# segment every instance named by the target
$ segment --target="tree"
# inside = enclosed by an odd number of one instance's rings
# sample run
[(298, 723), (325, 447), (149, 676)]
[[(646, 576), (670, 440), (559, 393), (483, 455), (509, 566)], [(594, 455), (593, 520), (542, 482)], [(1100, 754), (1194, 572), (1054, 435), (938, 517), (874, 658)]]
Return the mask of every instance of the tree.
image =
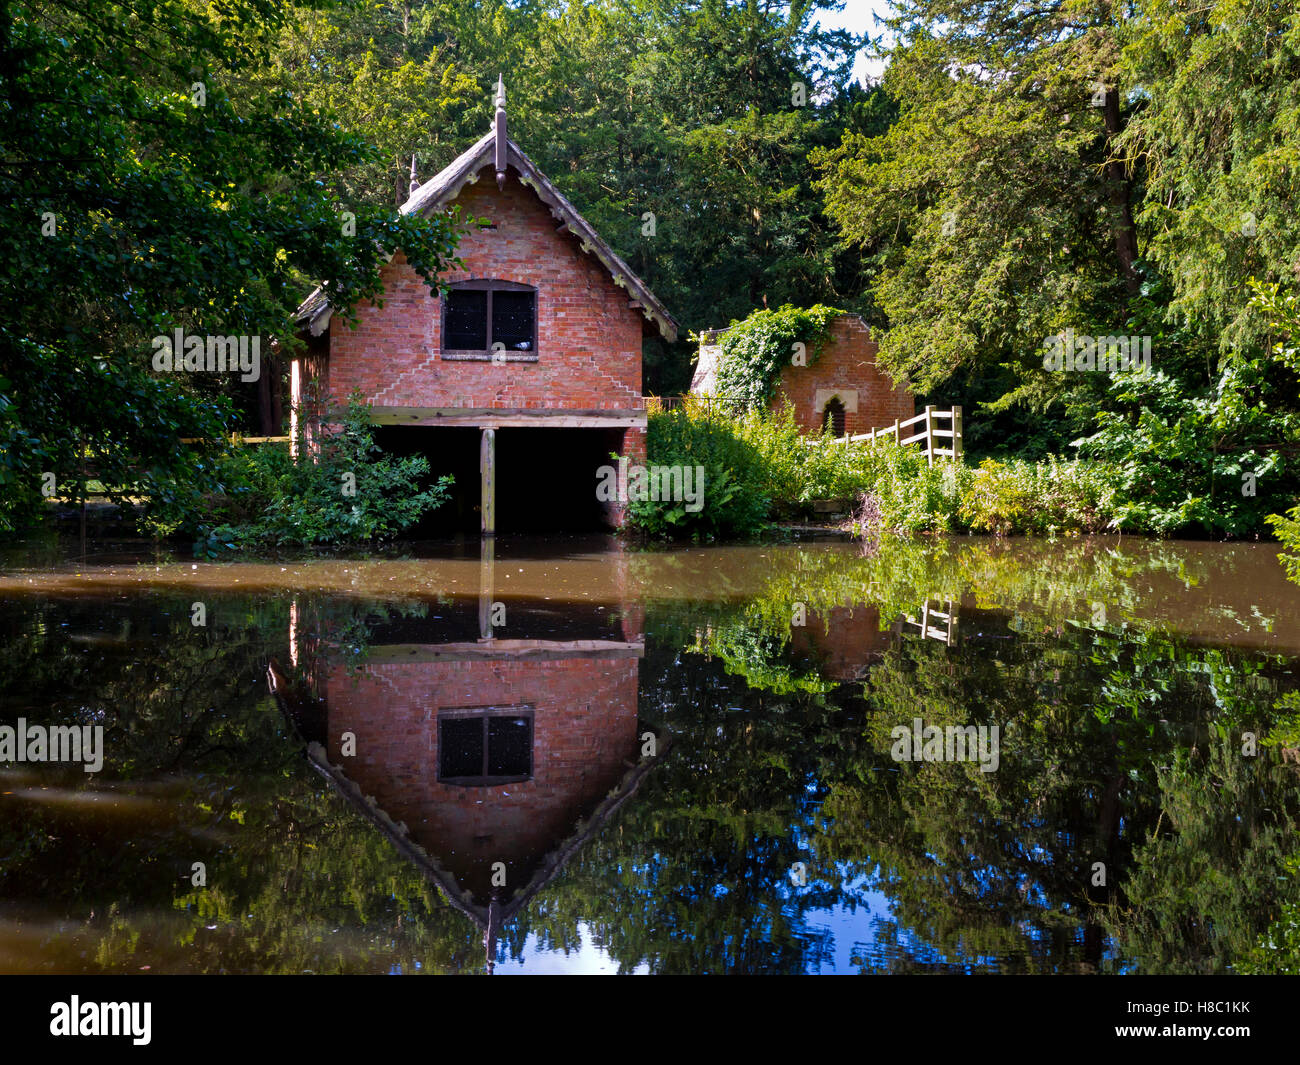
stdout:
[(0, 67), (7, 104), (0, 112), (0, 141), (6, 148), (0, 172), (0, 430), (9, 448), (0, 472), (7, 490), (0, 500), (0, 524), (30, 513), (52, 479), (57, 495), (82, 494), (93, 475), (115, 498), (173, 499), (178, 487), (208, 476), (214, 442), (230, 424), (234, 374), (156, 373), (159, 338), (196, 337), (210, 351), (213, 337), (251, 337), (269, 358), (274, 337), (291, 344), (294, 311), (311, 279), (325, 278), (327, 296), (344, 317), (357, 301), (376, 294), (386, 251), (399, 247), (432, 286), (453, 257), (456, 231), (452, 218), (417, 219), (358, 203), (347, 216), (317, 175), (359, 164), (370, 153), (364, 142), (284, 96), (230, 94), (218, 73), (262, 63), (289, 10), (275, 0), (232, 0), (220, 13), (178, 0), (129, 0), (125, 4), (21, 1), (6, 6), (0, 23)]

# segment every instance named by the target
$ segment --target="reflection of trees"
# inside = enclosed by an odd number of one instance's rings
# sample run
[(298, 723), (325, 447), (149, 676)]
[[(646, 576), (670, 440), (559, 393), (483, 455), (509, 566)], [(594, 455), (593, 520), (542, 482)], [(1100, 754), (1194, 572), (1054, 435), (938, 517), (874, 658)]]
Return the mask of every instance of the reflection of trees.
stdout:
[[(0, 662), (22, 668), (23, 688), (5, 686), (6, 696), (21, 691), (24, 704), (46, 708), (41, 722), (95, 721), (106, 725), (105, 771), (89, 780), (80, 768), (28, 767), (43, 782), (67, 786), (44, 801), (0, 804), (0, 895), (12, 906), (72, 915), (76, 926), (57, 946), (62, 969), (136, 969), (141, 966), (198, 971), (373, 971), (374, 966), (457, 970), (481, 961), (481, 948), (411, 869), (307, 767), (264, 683), (267, 660), (287, 653), (288, 600), (208, 597), (209, 627), (191, 627), (189, 597), (150, 602), (105, 626), (104, 604), (50, 600), (6, 609)], [(355, 636), (357, 611), (373, 611), (373, 604), (334, 603), (325, 612)], [(50, 635), (71, 629), (110, 633), (78, 643)], [(208, 885), (195, 889), (190, 881), (194, 861), (207, 865)], [(117, 804), (117, 810), (86, 806), (79, 795)]]
[[(1101, 927), (1154, 971), (1176, 967), (1181, 936), (1189, 935), (1184, 957), (1217, 954), (1215, 968), (1240, 955), (1269, 916), (1282, 852), (1264, 840), (1296, 820), (1286, 792), (1263, 761), (1235, 757), (1227, 768), (1242, 782), (1253, 780), (1256, 801), (1216, 807), (1224, 782), (1201, 751), (1230, 750), (1217, 737), (1267, 713), (1269, 701), (1258, 663), (1215, 649), (1190, 649), (1157, 635), (1066, 633), (963, 643), (955, 656), (936, 644), (909, 640), (872, 670), (868, 684), (870, 752), (850, 769), (857, 779), (833, 788), (823, 807), (821, 844), (833, 859), (878, 861), (898, 919), (947, 957), (1020, 959), (1031, 969), (1058, 967), (1081, 954), (1095, 964), (1101, 960)], [(976, 763), (891, 763), (889, 728), (919, 716), (930, 724), (1002, 724), (1002, 763), (997, 773), (981, 774)], [(1198, 906), (1211, 900), (1230, 917), (1203, 943), (1197, 943)], [(1172, 890), (1162, 861), (1166, 853), (1184, 855), (1188, 885)], [(1092, 862), (1105, 861), (1112, 892), (1090, 891)], [(1183, 808), (1194, 793), (1207, 805), (1189, 818)], [(1203, 830), (1210, 810), (1223, 819), (1216, 833)], [(1148, 921), (1165, 928), (1167, 940), (1150, 939)], [(994, 617), (965, 627), (996, 630)], [(1184, 766), (1174, 778), (1160, 767), (1171, 764)], [(1150, 949), (1129, 949), (1146, 936)], [(1250, 852), (1233, 840), (1252, 839)], [(1218, 898), (1216, 883), (1232, 897)]]
[(1167, 829), (1150, 833), (1135, 849), (1134, 868), (1125, 881), (1126, 905), (1106, 915), (1106, 924), (1122, 952), (1144, 971), (1223, 972), (1240, 959), (1253, 959), (1258, 968), (1295, 969), (1300, 966), (1297, 940), (1281, 937), (1274, 950), (1289, 950), (1289, 957), (1260, 955), (1253, 948), (1267, 926), (1300, 902), (1300, 887), (1290, 866), (1297, 852), (1296, 835), (1298, 808), (1295, 777), (1285, 768), (1262, 758), (1242, 758), (1238, 742), (1214, 740), (1194, 751), (1178, 751), (1168, 766), (1159, 769), (1160, 807)]
[[(800, 838), (810, 830), (827, 758), (861, 726), (860, 704), (828, 705), (803, 693), (782, 696), (749, 691), (725, 674), (719, 662), (679, 652), (672, 644), (650, 641), (642, 668), (642, 717), (653, 707), (653, 723), (672, 732), (673, 751), (644, 781), (633, 805), (567, 867), (527, 915), (528, 928), (547, 945), (572, 943), (572, 929), (582, 921), (625, 972), (644, 964), (653, 972), (798, 972), (825, 958), (830, 947), (823, 934), (810, 929), (809, 911), (841, 901), (839, 873), (810, 852)], [(807, 864), (807, 886), (795, 886), (789, 875), (795, 861)]]
[[(689, 652), (702, 629), (729, 634), (737, 658), (783, 676), (816, 677), (790, 651), (788, 603), (800, 588), (809, 610), (844, 601), (862, 575), (849, 555), (819, 592), (812, 562), (762, 599), (650, 609), (638, 714), (673, 739), (673, 746), (629, 802), (499, 935), (501, 952), (518, 957), (531, 933), (544, 948), (577, 948), (583, 926), (624, 970), (793, 972), (827, 963), (833, 947), (817, 911), (865, 905), (869, 890), (883, 893), (893, 911), (855, 951), (864, 969), (925, 971), (956, 966), (1044, 971), (1090, 961), (1114, 969), (1100, 934), (1136, 969), (1219, 971), (1243, 958), (1256, 968), (1297, 966), (1296, 776), (1271, 747), (1241, 758), (1240, 731), (1266, 733), (1290, 711), (1272, 709), (1288, 680), (1283, 659), (1190, 644), (1153, 630), (1077, 627), (1032, 609), (964, 612), (958, 646), (905, 637), (872, 661), (864, 686), (763, 684), (759, 671), (729, 673), (726, 660)], [(230, 597), (210, 613), (208, 632), (190, 628), (188, 596), (127, 607), (34, 600), (0, 609), (0, 676), (10, 717), (26, 706), (53, 707), (51, 721), (102, 713), (110, 729), (106, 773), (88, 786), (139, 800), (130, 815), (53, 802), (0, 804), (0, 895), (9, 905), (70, 916), (78, 926), (59, 946), (67, 967), (217, 971), (483, 971), (482, 935), (305, 765), (262, 681), (268, 658), (287, 660), (287, 599)], [(889, 728), (918, 716), (933, 724), (997, 724), (1003, 728), (1000, 770), (983, 775), (976, 764), (893, 763)], [(313, 609), (349, 647), (363, 648), (374, 605), (323, 598)], [(1106, 861), (1110, 890), (1089, 893), (1091, 862)], [(70, 644), (60, 630), (109, 632), (105, 643)], [(900, 563), (899, 602), (926, 583)], [(207, 863), (208, 887), (190, 886), (192, 862)], [(806, 863), (807, 886), (790, 882), (793, 863)]]

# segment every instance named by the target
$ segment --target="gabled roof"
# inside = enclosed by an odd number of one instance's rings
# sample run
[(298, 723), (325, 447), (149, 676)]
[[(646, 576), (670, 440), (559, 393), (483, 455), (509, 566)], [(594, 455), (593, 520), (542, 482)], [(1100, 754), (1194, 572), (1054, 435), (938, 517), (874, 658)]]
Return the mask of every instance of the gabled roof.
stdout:
[[(647, 286), (596, 232), (571, 203), (549, 180), (515, 142), (507, 137), (505, 141), (508, 166), (516, 171), (522, 184), (532, 188), (562, 226), (579, 240), (582, 250), (600, 260), (616, 285), (628, 291), (630, 303), (671, 342), (677, 338), (678, 324)], [(415, 190), (400, 209), (401, 214), (426, 213), (444, 208), (454, 200), (465, 185), (478, 181), (481, 172), (494, 164), (497, 131), (490, 131), (434, 177)], [(307, 324), (312, 335), (319, 335), (327, 326), (332, 312), (319, 286), (298, 309), (296, 321)]]

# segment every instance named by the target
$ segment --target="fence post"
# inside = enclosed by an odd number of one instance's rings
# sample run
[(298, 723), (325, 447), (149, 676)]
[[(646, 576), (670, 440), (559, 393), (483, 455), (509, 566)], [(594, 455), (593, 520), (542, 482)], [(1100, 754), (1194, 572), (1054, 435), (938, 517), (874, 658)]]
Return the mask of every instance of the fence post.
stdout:
[(897, 447), (900, 443), (901, 438), (900, 427), (900, 419), (896, 418), (894, 424), (893, 430), (894, 436), (894, 442)]
[(927, 405), (925, 409), (925, 421), (926, 455), (928, 465), (932, 466), (934, 459), (934, 439), (933, 432), (935, 407), (932, 405)]
[(961, 462), (963, 453), (962, 429), (962, 407), (958, 405), (952, 408), (953, 452), (953, 462)]

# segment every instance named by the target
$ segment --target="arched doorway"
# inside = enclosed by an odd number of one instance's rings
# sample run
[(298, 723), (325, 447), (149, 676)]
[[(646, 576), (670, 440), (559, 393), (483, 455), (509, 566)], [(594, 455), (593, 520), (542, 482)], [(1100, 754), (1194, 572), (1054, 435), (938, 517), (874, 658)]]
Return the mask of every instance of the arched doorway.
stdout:
[(845, 407), (838, 397), (833, 397), (827, 401), (823, 410), (823, 416), (822, 431), (825, 432), (829, 428), (833, 436), (842, 437), (845, 433)]

